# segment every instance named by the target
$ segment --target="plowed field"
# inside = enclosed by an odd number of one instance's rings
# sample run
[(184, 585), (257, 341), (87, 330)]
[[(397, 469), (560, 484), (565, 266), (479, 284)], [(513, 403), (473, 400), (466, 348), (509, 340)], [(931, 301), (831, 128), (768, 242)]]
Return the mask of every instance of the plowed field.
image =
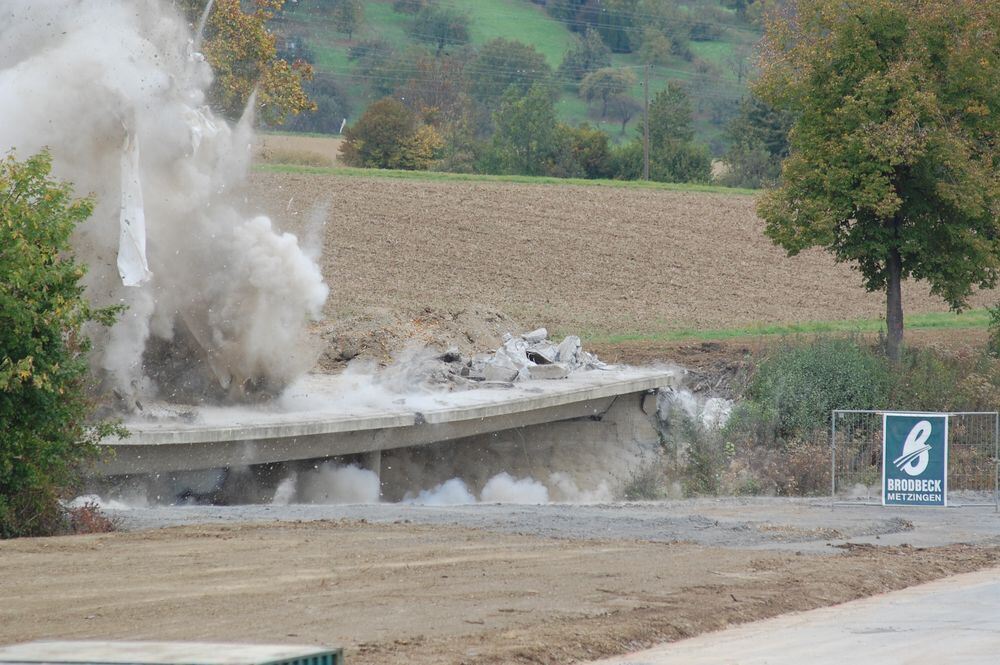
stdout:
[[(647, 333), (690, 328), (711, 329), (753, 324), (876, 318), (884, 312), (884, 296), (864, 292), (858, 274), (817, 249), (789, 259), (762, 234), (763, 224), (755, 215), (753, 197), (624, 188), (347, 177), (330, 175), (255, 173), (252, 194), (288, 229), (307, 235), (323, 221), (323, 269), (331, 290), (329, 315), (375, 310), (418, 312), (427, 307), (454, 313), (477, 305), (505, 313), (526, 326), (545, 325), (558, 331), (606, 334)], [(904, 285), (904, 306), (907, 313), (946, 311), (946, 305), (921, 284)], [(993, 302), (992, 294), (979, 294), (972, 302), (977, 307)]]

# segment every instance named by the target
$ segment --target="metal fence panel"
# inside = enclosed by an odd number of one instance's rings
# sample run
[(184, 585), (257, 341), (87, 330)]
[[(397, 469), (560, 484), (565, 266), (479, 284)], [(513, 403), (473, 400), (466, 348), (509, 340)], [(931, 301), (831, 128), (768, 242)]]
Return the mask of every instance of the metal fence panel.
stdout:
[[(953, 412), (949, 414), (948, 505), (990, 505), (1000, 510), (1000, 417), (997, 412)], [(834, 410), (831, 415), (830, 440), (831, 462), (831, 495), (833, 499), (850, 499), (874, 503), (881, 501), (883, 414), (888, 412), (873, 410)]]

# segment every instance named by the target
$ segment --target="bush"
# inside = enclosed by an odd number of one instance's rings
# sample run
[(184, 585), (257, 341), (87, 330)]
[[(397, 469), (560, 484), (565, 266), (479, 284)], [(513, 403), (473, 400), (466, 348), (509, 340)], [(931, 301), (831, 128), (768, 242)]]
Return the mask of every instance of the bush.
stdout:
[(81, 466), (96, 455), (98, 440), (118, 430), (107, 424), (88, 424), (93, 406), (87, 395), (87, 353), (90, 343), (81, 330), (86, 322), (112, 323), (116, 309), (92, 310), (84, 300), (81, 280), (85, 271), (72, 257), (69, 244), (74, 228), (91, 214), (93, 203), (90, 199), (73, 200), (70, 185), (50, 180), (51, 160), (46, 152), (18, 162), (11, 153), (0, 162), (0, 537), (43, 535), (65, 528), (68, 517), (59, 500), (76, 483)]
[(990, 320), (988, 327), (988, 332), (987, 351), (991, 356), (1000, 357), (1000, 303), (999, 303), (988, 309)]
[[(829, 448), (830, 414), (833, 409), (885, 409), (915, 411), (991, 411), (1000, 400), (1000, 361), (983, 353), (967, 352), (951, 353), (935, 349), (907, 349), (899, 363), (889, 364), (877, 344), (870, 345), (853, 338), (820, 338), (807, 343), (794, 343), (772, 350), (747, 377), (740, 400), (723, 430), (707, 429), (678, 407), (667, 414), (668, 427), (664, 432), (663, 473), (677, 478), (687, 496), (716, 494), (812, 495), (828, 493), (830, 485)], [(956, 447), (952, 466), (969, 476), (989, 467), (978, 452)]]
[(767, 356), (760, 364), (750, 380), (745, 392), (746, 404), (739, 409), (732, 426), (744, 426), (748, 421), (757, 426), (765, 422), (773, 427), (774, 440), (779, 442), (806, 435), (815, 429), (828, 427), (831, 410), (883, 408), (887, 405), (892, 384), (892, 375), (889, 363), (872, 349), (851, 338), (819, 338), (810, 343), (788, 346)]
[(585, 124), (575, 128), (564, 125), (560, 125), (571, 153), (571, 159), (582, 176), (589, 179), (609, 178), (613, 173), (612, 153), (607, 133)]
[(419, 170), (428, 168), (444, 143), (432, 127), (419, 124), (417, 115), (402, 103), (392, 98), (383, 98), (370, 106), (356, 123), (344, 133), (345, 139), (340, 148), (346, 164), (356, 167)]

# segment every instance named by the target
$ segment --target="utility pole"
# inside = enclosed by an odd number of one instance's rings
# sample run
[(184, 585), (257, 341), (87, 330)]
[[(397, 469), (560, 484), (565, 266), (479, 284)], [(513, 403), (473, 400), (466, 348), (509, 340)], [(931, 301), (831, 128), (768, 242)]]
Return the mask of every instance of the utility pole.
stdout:
[(649, 158), (649, 72), (650, 66), (647, 62), (644, 69), (644, 93), (645, 97), (644, 106), (643, 155), (643, 179), (647, 181), (650, 179)]

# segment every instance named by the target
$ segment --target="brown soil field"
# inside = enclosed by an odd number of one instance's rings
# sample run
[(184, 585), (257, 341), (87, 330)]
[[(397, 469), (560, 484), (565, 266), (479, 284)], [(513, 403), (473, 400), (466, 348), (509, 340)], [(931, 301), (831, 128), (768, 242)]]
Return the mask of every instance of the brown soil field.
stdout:
[(391, 663), (566, 663), (609, 655), (787, 612), (815, 608), (997, 564), (1000, 548), (956, 546), (937, 548), (853, 546), (838, 556), (627, 541), (573, 541), (489, 533), (459, 528), (349, 522), (184, 526), (156, 531), (0, 542), (0, 644), (44, 638), (167, 639), (343, 645), (351, 665), (387, 665)]
[[(439, 316), (455, 316), (472, 309), (507, 315), (525, 327), (546, 326), (551, 330), (596, 335), (658, 332), (682, 329), (713, 329), (755, 324), (876, 318), (884, 314), (884, 295), (864, 292), (858, 274), (817, 249), (789, 259), (764, 236), (750, 196), (623, 188), (348, 177), (329, 175), (254, 173), (251, 193), (287, 229), (309, 237), (322, 225), (323, 270), (331, 290), (327, 313), (332, 320), (352, 316), (417, 318), (425, 310)], [(904, 306), (907, 313), (945, 311), (947, 306), (921, 283), (904, 284)], [(993, 293), (975, 295), (972, 306), (992, 304)]]

